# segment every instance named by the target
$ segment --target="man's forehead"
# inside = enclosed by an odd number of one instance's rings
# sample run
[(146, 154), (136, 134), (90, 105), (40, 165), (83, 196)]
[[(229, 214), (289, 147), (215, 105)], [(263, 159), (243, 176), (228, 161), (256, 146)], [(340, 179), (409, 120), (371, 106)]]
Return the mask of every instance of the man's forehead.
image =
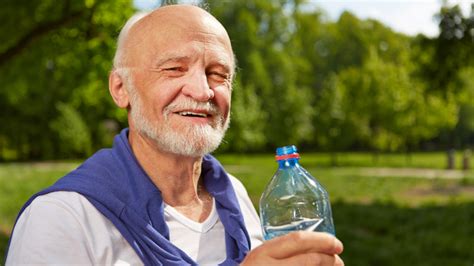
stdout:
[(131, 35), (159, 33), (169, 34), (186, 32), (184, 30), (220, 35), (224, 36), (228, 38), (226, 30), (224, 28), (217, 19), (207, 12), (196, 6), (184, 5), (173, 5), (159, 8), (136, 22), (132, 27), (130, 31)]
[(185, 44), (196, 40), (204, 43), (209, 42), (209, 45), (205, 48), (216, 51), (220, 49), (219, 53), (226, 53), (225, 57), (233, 66), (233, 54), (229, 38), (223, 26), (213, 17), (208, 13), (197, 7), (183, 7), (179, 8), (167, 8), (164, 13), (159, 10), (153, 12), (139, 21), (130, 29), (130, 33), (126, 41), (126, 46), (130, 56), (137, 57), (142, 57), (136, 53), (145, 53), (151, 49), (155, 51), (177, 48), (181, 44)]
[(231, 53), (229, 53), (221, 46), (208, 45), (208, 46), (197, 43), (194, 45), (189, 45), (189, 42), (186, 46), (182, 47), (178, 45), (176, 46), (170, 46), (165, 49), (156, 49), (158, 52), (153, 55), (152, 66), (155, 67), (159, 67), (165, 63), (170, 62), (192, 62), (198, 59), (202, 56), (205, 56), (204, 62), (208, 64), (216, 64), (221, 66), (231, 72), (233, 68), (233, 58)]

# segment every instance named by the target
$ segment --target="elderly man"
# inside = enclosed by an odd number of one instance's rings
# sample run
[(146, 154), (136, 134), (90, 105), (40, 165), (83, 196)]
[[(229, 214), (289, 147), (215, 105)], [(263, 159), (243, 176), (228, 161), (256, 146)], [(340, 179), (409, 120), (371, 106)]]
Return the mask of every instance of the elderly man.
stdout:
[(112, 148), (99, 151), (78, 168), (61, 179), (53, 186), (33, 196), (22, 210), (15, 226), (7, 258), (7, 264), (33, 263), (46, 264), (126, 264), (165, 265), (201, 264), (206, 265), (265, 264), (292, 264), (343, 265), (338, 255), (342, 252), (342, 244), (334, 237), (324, 233), (306, 232), (293, 233), (262, 243), (258, 217), (243, 186), (237, 179), (226, 173), (217, 160), (208, 154), (218, 147), (229, 124), (230, 102), (235, 63), (230, 41), (225, 29), (215, 18), (205, 11), (195, 6), (175, 5), (160, 8), (150, 13), (133, 17), (125, 26), (120, 35), (113, 69), (109, 78), (109, 90), (117, 106), (128, 110), (129, 127), (116, 136)]

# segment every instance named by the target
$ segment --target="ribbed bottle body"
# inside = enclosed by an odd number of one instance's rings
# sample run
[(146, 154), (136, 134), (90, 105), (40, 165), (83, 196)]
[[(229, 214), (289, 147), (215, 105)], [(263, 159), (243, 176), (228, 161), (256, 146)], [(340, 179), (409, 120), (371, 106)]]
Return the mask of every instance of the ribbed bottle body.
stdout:
[(265, 189), (260, 200), (260, 215), (262, 226), (263, 235), (266, 240), (297, 230), (316, 231), (326, 232), (334, 235), (335, 232), (330, 203), (328, 193), (315, 178), (310, 175), (298, 162), (298, 158), (289, 158), (278, 160), (279, 168)]

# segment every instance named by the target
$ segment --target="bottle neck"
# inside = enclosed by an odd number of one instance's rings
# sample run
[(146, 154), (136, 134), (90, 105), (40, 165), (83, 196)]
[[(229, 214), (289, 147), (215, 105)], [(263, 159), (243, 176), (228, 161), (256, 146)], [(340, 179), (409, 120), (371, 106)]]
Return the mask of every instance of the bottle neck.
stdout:
[(294, 167), (299, 165), (299, 159), (297, 158), (289, 158), (291, 159), (287, 159), (279, 160), (277, 161), (279, 166), (279, 169)]

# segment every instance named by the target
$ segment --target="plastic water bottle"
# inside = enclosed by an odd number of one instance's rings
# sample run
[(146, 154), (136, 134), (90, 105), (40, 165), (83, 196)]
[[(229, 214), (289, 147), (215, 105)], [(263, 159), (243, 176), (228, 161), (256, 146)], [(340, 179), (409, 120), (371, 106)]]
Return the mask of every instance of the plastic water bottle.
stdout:
[(276, 149), (276, 159), (278, 163), (278, 169), (263, 193), (260, 200), (260, 215), (264, 239), (269, 240), (275, 237), (297, 230), (326, 232), (335, 235), (335, 231), (328, 193), (315, 178), (310, 175), (299, 163), (299, 156), (295, 145), (282, 147)]

